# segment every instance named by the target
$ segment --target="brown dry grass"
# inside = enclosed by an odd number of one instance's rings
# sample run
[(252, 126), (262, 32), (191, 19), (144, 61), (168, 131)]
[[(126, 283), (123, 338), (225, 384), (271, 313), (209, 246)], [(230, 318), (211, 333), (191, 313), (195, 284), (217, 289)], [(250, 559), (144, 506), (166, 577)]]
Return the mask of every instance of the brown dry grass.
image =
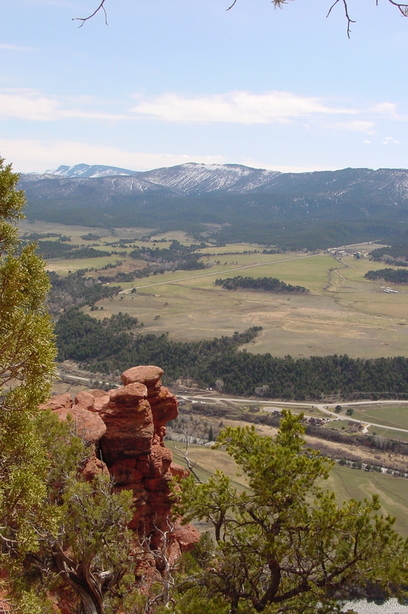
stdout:
[[(104, 317), (120, 311), (136, 316), (145, 326), (144, 331), (160, 334), (168, 331), (170, 339), (186, 341), (231, 334), (255, 325), (264, 327), (257, 339), (247, 347), (250, 352), (261, 353), (269, 352), (275, 356), (291, 355), (297, 357), (314, 355), (343, 354), (370, 358), (399, 355), (408, 356), (408, 287), (395, 286), (399, 294), (387, 294), (382, 291), (382, 283), (364, 280), (366, 270), (383, 268), (383, 264), (370, 261), (366, 256), (356, 261), (352, 256), (339, 259), (325, 252), (311, 256), (299, 253), (273, 254), (262, 254), (262, 246), (246, 244), (233, 244), (220, 248), (210, 247), (202, 250), (206, 261), (212, 267), (203, 271), (178, 271), (122, 284), (127, 294), (100, 303), (105, 311), (91, 313), (96, 317)], [(244, 291), (229, 292), (213, 285), (216, 278), (232, 277), (238, 275), (277, 277), (288, 283), (305, 286), (310, 290), (309, 295), (285, 295)], [(80, 240), (81, 235), (91, 232), (102, 235), (99, 247), (106, 250), (106, 243), (121, 238), (136, 238), (139, 245), (146, 243), (140, 239), (150, 232), (145, 229), (117, 229), (113, 232), (105, 229), (67, 226), (38, 222), (34, 224), (23, 222), (22, 229), (27, 232), (56, 232), (72, 236), (73, 243), (90, 243)], [(106, 259), (68, 260), (53, 260), (48, 267), (62, 274), (82, 268), (99, 267), (123, 259), (123, 264), (113, 269), (89, 273), (95, 276), (102, 274), (111, 275), (119, 271), (128, 272), (145, 265), (125, 256), (113, 255)], [(158, 235), (155, 239), (191, 241), (184, 233), (175, 232)], [(373, 245), (361, 245), (354, 247), (365, 254)], [(133, 286), (137, 288), (137, 294), (129, 294)], [(257, 254), (242, 252), (260, 250)], [(168, 243), (156, 244), (165, 247)]]

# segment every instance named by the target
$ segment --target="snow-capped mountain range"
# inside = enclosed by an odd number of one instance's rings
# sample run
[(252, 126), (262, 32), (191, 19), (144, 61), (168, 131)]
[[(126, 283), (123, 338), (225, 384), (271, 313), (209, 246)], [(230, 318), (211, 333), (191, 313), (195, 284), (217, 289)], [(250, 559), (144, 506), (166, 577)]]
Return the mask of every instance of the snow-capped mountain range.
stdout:
[(110, 166), (79, 164), (71, 167), (62, 165), (53, 170), (47, 170), (44, 174), (23, 176), (23, 181), (30, 180), (43, 180), (49, 177), (56, 177), (68, 179), (121, 179), (113, 184), (118, 189), (144, 192), (148, 190), (156, 191), (158, 187), (167, 189), (177, 194), (194, 194), (220, 191), (228, 191), (242, 193), (258, 189), (266, 188), (281, 173), (232, 164), (226, 165), (215, 164), (209, 165), (193, 163), (187, 163), (182, 165), (141, 172)]
[(79, 178), (95, 178), (119, 175), (132, 175), (137, 173), (134, 171), (117, 167), (100, 165), (89, 165), (81, 163), (73, 166), (61, 165), (55, 169), (46, 170), (44, 174), (49, 175), (53, 175), (62, 177)]
[(245, 194), (253, 192), (261, 193), (314, 192), (334, 192), (353, 191), (357, 185), (366, 184), (368, 188), (397, 191), (402, 196), (408, 196), (408, 169), (347, 169), (336, 171), (321, 171), (305, 173), (287, 173), (253, 168), (236, 164), (212, 164), (186, 163), (186, 164), (140, 172), (112, 166), (78, 164), (74, 166), (62, 165), (53, 170), (48, 170), (43, 174), (23, 175), (22, 182), (33, 182), (54, 178), (80, 180), (106, 180), (105, 185), (110, 185), (120, 191), (143, 192), (165, 188), (174, 193), (183, 194), (201, 194), (217, 192), (224, 192)]
[(62, 166), (42, 174), (21, 175), (20, 185), (26, 192), (28, 204), (27, 217), (73, 224), (109, 226), (175, 227), (189, 229), (205, 224), (219, 225), (230, 228), (230, 234), (240, 228), (241, 235), (256, 227), (265, 233), (268, 225), (275, 224), (284, 229), (289, 221), (298, 233), (322, 223), (331, 231), (339, 223), (344, 224), (336, 236), (344, 235), (344, 240), (354, 237), (376, 238), (383, 234), (408, 233), (408, 169), (348, 169), (305, 173), (284, 173), (232, 164), (223, 165), (187, 164), (141, 172), (110, 166), (78, 164), (72, 167)]

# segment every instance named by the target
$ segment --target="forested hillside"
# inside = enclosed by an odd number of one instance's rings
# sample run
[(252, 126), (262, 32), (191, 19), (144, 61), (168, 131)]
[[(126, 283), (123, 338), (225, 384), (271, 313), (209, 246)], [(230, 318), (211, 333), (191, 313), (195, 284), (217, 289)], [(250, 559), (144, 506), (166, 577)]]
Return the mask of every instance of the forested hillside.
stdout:
[(258, 333), (260, 327), (252, 327), (243, 333), (211, 340), (186, 343), (170, 341), (166, 335), (142, 334), (136, 331), (113, 330), (108, 320), (100, 322), (76, 310), (71, 310), (61, 316), (56, 327), (59, 360), (71, 359), (79, 362), (89, 370), (108, 374), (118, 370), (122, 371), (132, 364), (161, 364), (169, 381), (174, 381), (179, 378), (192, 378), (204, 387), (215, 387), (216, 381), (221, 382), (225, 392), (243, 395), (256, 395), (289, 399), (318, 399), (324, 396), (336, 395), (345, 399), (362, 392), (367, 397), (408, 396), (408, 359), (403, 357), (372, 359), (352, 359), (345, 355), (294, 359), (289, 356), (282, 358), (273, 357), (269, 354), (252, 354), (247, 351), (239, 351), (240, 346), (249, 343)]

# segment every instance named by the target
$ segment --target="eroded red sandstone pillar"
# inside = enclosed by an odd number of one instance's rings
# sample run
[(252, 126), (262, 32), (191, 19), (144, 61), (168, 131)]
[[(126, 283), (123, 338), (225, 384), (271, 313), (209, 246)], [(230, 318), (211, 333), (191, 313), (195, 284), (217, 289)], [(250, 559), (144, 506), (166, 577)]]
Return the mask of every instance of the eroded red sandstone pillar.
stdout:
[[(106, 392), (99, 390), (82, 391), (77, 395), (73, 405), (68, 394), (53, 398), (46, 406), (58, 412), (62, 419), (70, 412), (77, 426), (79, 436), (100, 451), (100, 459), (94, 456), (88, 469), (90, 475), (107, 469), (113, 477), (116, 488), (131, 490), (133, 494), (134, 514), (130, 527), (138, 531), (140, 535), (149, 537), (153, 548), (159, 547), (163, 532), (169, 529), (168, 519), (171, 506), (171, 494), (169, 483), (174, 475), (186, 475), (187, 471), (172, 462), (172, 453), (164, 444), (166, 424), (178, 416), (178, 403), (176, 398), (162, 383), (163, 370), (155, 366), (137, 366), (129, 369), (122, 374), (123, 387)], [(183, 530), (179, 527), (176, 532), (180, 547), (185, 548), (183, 532), (191, 532), (191, 528)], [(198, 535), (190, 535), (187, 541), (197, 541)]]

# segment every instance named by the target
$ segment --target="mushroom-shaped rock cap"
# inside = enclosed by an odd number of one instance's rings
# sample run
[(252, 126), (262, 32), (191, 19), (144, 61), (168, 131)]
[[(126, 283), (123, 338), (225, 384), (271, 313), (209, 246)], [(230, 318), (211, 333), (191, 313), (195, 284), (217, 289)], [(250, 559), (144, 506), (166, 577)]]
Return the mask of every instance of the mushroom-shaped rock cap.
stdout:
[(137, 403), (142, 399), (146, 398), (148, 394), (147, 387), (143, 384), (138, 382), (126, 385), (122, 388), (116, 389), (110, 392), (110, 402), (117, 403), (123, 403), (127, 404), (136, 402)]
[(146, 385), (148, 387), (154, 386), (161, 378), (164, 372), (160, 367), (154, 366), (136, 366), (138, 367), (133, 367), (125, 371), (121, 376), (122, 381), (125, 386), (132, 383), (139, 382)]

